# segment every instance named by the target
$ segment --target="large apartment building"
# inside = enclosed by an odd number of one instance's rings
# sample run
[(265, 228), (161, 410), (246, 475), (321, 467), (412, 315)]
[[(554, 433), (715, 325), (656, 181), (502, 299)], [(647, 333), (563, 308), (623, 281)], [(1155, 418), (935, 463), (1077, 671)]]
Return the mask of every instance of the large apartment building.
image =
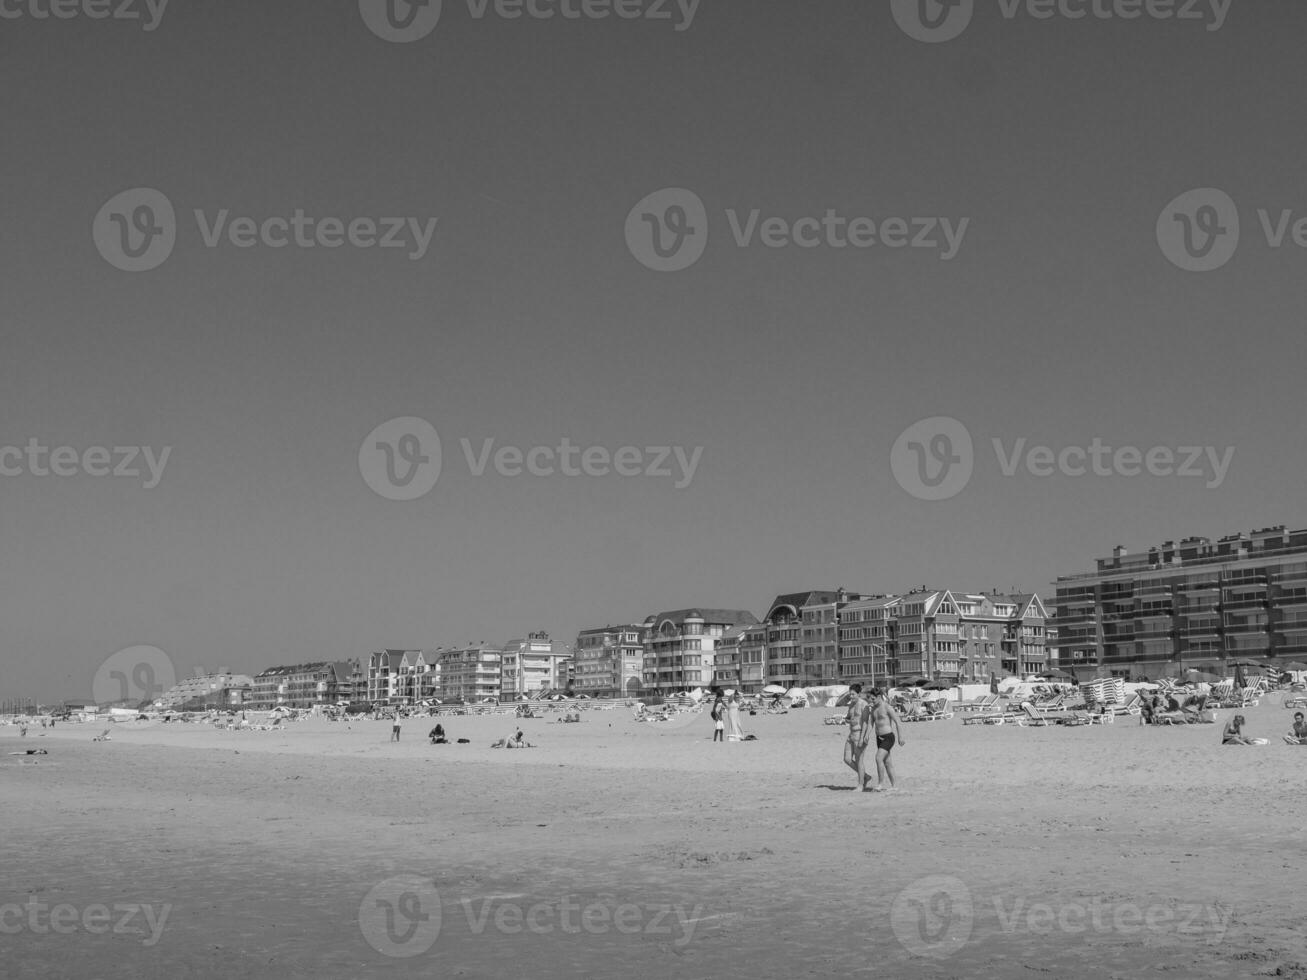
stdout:
[(636, 697), (640, 693), (643, 669), (643, 646), (641, 642), (641, 626), (632, 624), (585, 629), (579, 632), (574, 647), (574, 688), (577, 693), (597, 697)]
[(226, 673), (203, 674), (181, 680), (157, 699), (155, 705), (162, 708), (177, 708), (190, 704), (202, 704), (206, 707), (226, 708), (243, 706), (253, 690), (253, 679), (250, 675)]
[(318, 705), (330, 705), (349, 698), (352, 692), (352, 679), (358, 671), (358, 663), (353, 661), (324, 662), (272, 667), (254, 676), (251, 697), (246, 707), (256, 710), (266, 710), (280, 705), (293, 708), (311, 708)]
[(389, 649), (372, 653), (367, 660), (365, 687), (358, 695), (374, 703), (399, 704), (413, 704), (436, 697), (438, 693), (440, 673), (439, 661), (440, 651), (405, 650)]
[(745, 610), (703, 608), (668, 611), (649, 617), (641, 627), (641, 639), (644, 650), (643, 667), (643, 692), (654, 695), (667, 695), (686, 690), (711, 687), (716, 666), (716, 643), (730, 628), (757, 624), (757, 617)]
[(506, 700), (550, 690), (566, 688), (568, 684), (567, 663), (572, 655), (562, 644), (551, 641), (547, 631), (531, 632), (526, 639), (513, 640), (504, 646), (500, 656), (501, 683), (499, 696)]
[(1231, 661), (1245, 658), (1273, 663), (1307, 659), (1307, 530), (1287, 531), (1284, 525), (1219, 538), (1190, 537), (1133, 555), (1118, 546), (1110, 557), (1097, 560), (1094, 572), (1059, 577), (1056, 581), (1055, 615), (1061, 666), (1099, 668), (1113, 676), (1154, 678), (1178, 675), (1191, 668), (1223, 672)]
[(489, 698), (499, 699), (502, 692), (502, 675), (501, 660), (504, 650), (499, 647), (482, 643), (462, 649), (442, 651), (439, 660), (440, 672), (438, 697), (445, 701), (463, 699), (473, 703)]
[(1047, 670), (1045, 625), (1049, 615), (1037, 594), (966, 593), (949, 590), (921, 589), (907, 594), (850, 602), (840, 611), (839, 682), (894, 683), (925, 679), (974, 683), (987, 681), (992, 676), (1023, 675)]
[(840, 683), (839, 664), (840, 639), (839, 635), (840, 611), (849, 603), (873, 598), (841, 589), (833, 595), (826, 593), (812, 593), (799, 605), (799, 615), (802, 625), (800, 652), (802, 686), (820, 686)]

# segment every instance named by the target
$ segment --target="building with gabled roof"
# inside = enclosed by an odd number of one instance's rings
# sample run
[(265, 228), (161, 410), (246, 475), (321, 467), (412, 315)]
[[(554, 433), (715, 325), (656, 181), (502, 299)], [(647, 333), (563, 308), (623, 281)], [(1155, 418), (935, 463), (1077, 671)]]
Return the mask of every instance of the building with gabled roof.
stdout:
[(682, 691), (710, 687), (714, 681), (716, 644), (728, 628), (758, 624), (757, 618), (747, 610), (710, 608), (687, 608), (659, 613), (646, 619), (641, 628), (641, 638), (644, 649), (644, 689), (647, 693), (664, 696)]

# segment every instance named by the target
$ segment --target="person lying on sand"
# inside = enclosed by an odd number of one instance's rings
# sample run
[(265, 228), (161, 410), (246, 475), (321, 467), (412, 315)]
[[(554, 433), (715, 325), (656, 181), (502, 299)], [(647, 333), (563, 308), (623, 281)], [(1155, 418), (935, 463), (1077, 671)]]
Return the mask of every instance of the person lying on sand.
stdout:
[(99, 736), (93, 737), (93, 742), (101, 742), (111, 740), (110, 731), (109, 729), (105, 729)]
[(28, 749), (23, 751), (10, 752), (9, 755), (25, 755), (29, 756), (36, 755), (49, 755), (48, 750), (44, 749)]

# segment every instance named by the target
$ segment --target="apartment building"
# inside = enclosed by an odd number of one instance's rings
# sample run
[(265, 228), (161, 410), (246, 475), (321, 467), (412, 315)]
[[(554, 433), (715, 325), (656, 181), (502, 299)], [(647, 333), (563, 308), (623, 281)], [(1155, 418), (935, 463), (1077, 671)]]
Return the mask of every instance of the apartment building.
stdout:
[(1037, 594), (967, 593), (949, 590), (921, 589), (903, 595), (851, 602), (840, 611), (839, 679), (843, 683), (910, 683), (921, 678), (956, 682), (981, 683), (993, 676), (1024, 675), (1047, 670), (1045, 626), (1048, 614)]
[(648, 694), (667, 695), (686, 690), (711, 687), (716, 666), (716, 643), (733, 627), (756, 625), (759, 620), (746, 610), (730, 609), (691, 608), (664, 612), (651, 616), (642, 624), (641, 639), (644, 650), (643, 667), (643, 691)]
[(464, 699), (470, 702), (481, 701), (488, 697), (498, 700), (502, 692), (502, 648), (484, 643), (461, 649), (446, 650), (440, 653), (439, 661), (440, 671), (438, 697), (444, 701)]
[(628, 624), (580, 630), (573, 648), (574, 691), (593, 697), (636, 697), (640, 693), (643, 669), (643, 649), (640, 625)]
[(250, 675), (226, 672), (200, 675), (182, 680), (166, 691), (153, 703), (159, 708), (177, 708), (193, 703), (211, 707), (225, 708), (243, 706), (253, 691), (253, 679)]
[(571, 654), (563, 644), (552, 641), (546, 631), (531, 632), (526, 639), (512, 640), (503, 647), (500, 658), (501, 680), (500, 697), (507, 700), (544, 691), (567, 688), (569, 682), (568, 669)]
[(1282, 525), (1218, 538), (1190, 537), (1133, 555), (1118, 546), (1110, 557), (1098, 559), (1094, 572), (1061, 576), (1055, 582), (1054, 624), (1056, 628), (1062, 668), (1087, 668), (1126, 678), (1176, 676), (1192, 668), (1225, 673), (1233, 660), (1250, 659), (1273, 664), (1307, 658), (1307, 530), (1289, 531)]
[(331, 705), (348, 698), (350, 680), (357, 670), (356, 662), (342, 661), (338, 662), (320, 662), (272, 667), (254, 676), (251, 697), (246, 707), (256, 710), (267, 710), (280, 705), (303, 709), (321, 705)]
[(800, 658), (801, 666), (801, 686), (821, 686), (841, 683), (839, 668), (840, 628), (840, 612), (848, 603), (874, 598), (840, 589), (833, 598), (824, 593), (811, 593), (809, 598), (798, 607), (801, 624)]
[(364, 686), (357, 694), (374, 703), (395, 704), (413, 704), (437, 697), (440, 685), (439, 651), (389, 649), (372, 653), (368, 658)]

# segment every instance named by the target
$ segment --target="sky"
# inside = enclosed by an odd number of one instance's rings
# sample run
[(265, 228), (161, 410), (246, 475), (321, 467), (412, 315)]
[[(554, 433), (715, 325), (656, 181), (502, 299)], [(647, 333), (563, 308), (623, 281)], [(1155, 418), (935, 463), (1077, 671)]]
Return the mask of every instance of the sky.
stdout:
[[(131, 4), (139, 20), (90, 18), (96, 0), (70, 0), (70, 18), (42, 17), (50, 0), (0, 0), (2, 115), (0, 274), (0, 469), (0, 697), (90, 697), (118, 651), (144, 644), (163, 652), (175, 674), (365, 656), (371, 650), (505, 641), (540, 628), (567, 642), (581, 629), (693, 605), (765, 611), (775, 594), (816, 588), (888, 593), (917, 586), (1040, 591), (1119, 546), (1304, 523), (1303, 322), (1307, 187), (1303, 180), (1301, 53), (1307, 7), (1296, 0), (1192, 4), (1205, 19), (1124, 18), (1128, 1), (1050, 5), (978, 0), (956, 38), (912, 24), (913, 3), (704, 0), (694, 9), (629, 0), (629, 8), (672, 18), (561, 17), (564, 0), (536, 3), (559, 16), (508, 18), (474, 0), (445, 0), (429, 34), (388, 41), (383, 0)], [(687, 267), (662, 272), (652, 239), (676, 247)], [(70, 447), (59, 476), (28, 447)], [(433, 10), (391, 1), (424, 30)]]

